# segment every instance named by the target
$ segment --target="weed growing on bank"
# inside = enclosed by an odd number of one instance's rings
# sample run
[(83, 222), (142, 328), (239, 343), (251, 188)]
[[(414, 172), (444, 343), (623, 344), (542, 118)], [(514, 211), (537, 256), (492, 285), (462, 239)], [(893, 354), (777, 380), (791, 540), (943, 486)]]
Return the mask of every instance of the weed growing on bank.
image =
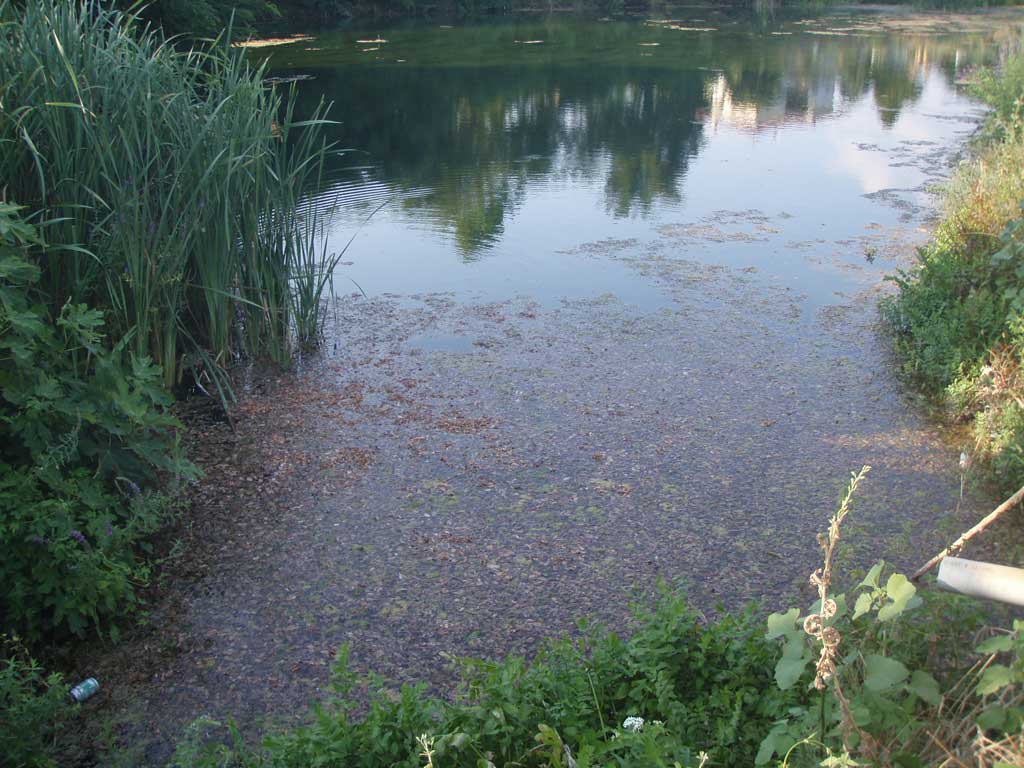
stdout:
[(4, 764), (28, 768), (49, 768), (54, 765), (51, 754), (55, 738), (62, 726), (70, 720), (73, 713), (69, 704), (69, 687), (58, 673), (46, 674), (17, 638), (0, 635), (0, 647), (5, 658), (0, 667), (0, 752)]
[(31, 250), (43, 242), (36, 228), (22, 220), (16, 206), (0, 204), (0, 510), (0, 581), (4, 586), (0, 612), (1, 627), (34, 642), (100, 629), (116, 635), (116, 625), (108, 620), (129, 611), (135, 602), (136, 586), (147, 579), (148, 567), (136, 554), (140, 543), (166, 521), (177, 485), (196, 474), (179, 449), (176, 421), (165, 411), (172, 400), (162, 386), (160, 371), (147, 359), (133, 354), (124, 342), (107, 347), (103, 313), (69, 301), (53, 316), (40, 296), (40, 270), (31, 260)]
[(918, 266), (894, 277), (900, 293), (882, 305), (883, 316), (892, 330), (895, 350), (907, 377), (948, 411), (951, 418), (971, 423), (974, 444), (970, 452), (1003, 488), (1018, 488), (1024, 481), (1024, 316), (1024, 211), (1024, 56), (1018, 50), (998, 72), (981, 72), (973, 91), (992, 107), (973, 157), (958, 169), (947, 191), (946, 212), (932, 243), (920, 250)]

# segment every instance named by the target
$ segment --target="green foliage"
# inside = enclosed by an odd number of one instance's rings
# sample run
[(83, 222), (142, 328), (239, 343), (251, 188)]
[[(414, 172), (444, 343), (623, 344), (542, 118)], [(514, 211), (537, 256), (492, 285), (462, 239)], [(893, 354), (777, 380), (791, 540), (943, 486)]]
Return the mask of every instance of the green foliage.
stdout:
[(1024, 57), (1018, 52), (1008, 59), (1000, 70), (981, 70), (972, 88), (972, 92), (992, 108), (992, 113), (986, 122), (985, 129), (989, 139), (1001, 141), (1019, 139), (1024, 135)]
[(204, 754), (202, 765), (292, 766), (343, 765), (364, 768), (422, 765), (420, 735), (431, 734), (434, 764), (472, 768), (491, 766), (568, 766), (573, 759), (576, 766), (697, 766), (702, 750), (719, 764), (751, 764), (761, 737), (773, 721), (799, 700), (799, 693), (781, 691), (771, 686), (771, 671), (777, 655), (776, 645), (762, 636), (759, 620), (750, 609), (704, 626), (679, 593), (666, 589), (652, 611), (638, 611), (634, 635), (625, 640), (595, 625), (582, 624), (579, 638), (551, 641), (531, 664), (516, 656), (500, 662), (461, 659), (462, 694), (454, 704), (426, 697), (422, 686), (405, 686), (396, 691), (375, 675), (362, 682), (371, 700), (364, 718), (353, 719), (358, 681), (349, 669), (347, 648), (339, 653), (329, 702), (317, 709), (312, 725), (268, 738), (258, 753), (214, 743), (202, 748), (197, 737), (184, 741), (178, 762)]
[[(142, 12), (146, 18), (173, 34), (185, 33), (190, 35), (216, 37), (230, 24), (241, 30), (249, 29), (258, 21), (281, 17), (278, 5), (268, 0), (160, 0), (145, 6)], [(119, 6), (130, 9), (137, 4), (133, 0), (120, 0)]]
[(171, 400), (161, 385), (161, 372), (147, 360), (130, 353), (123, 342), (110, 351), (103, 346), (103, 313), (67, 302), (54, 317), (38, 299), (39, 270), (27, 259), (30, 250), (42, 244), (34, 228), (19, 218), (17, 206), (0, 204), (0, 580), (5, 586), (0, 607), (2, 626), (37, 641), (44, 633), (68, 631), (81, 635), (104, 618), (128, 611), (135, 602), (135, 584), (146, 577), (147, 567), (135, 558), (134, 546), (161, 523), (170, 504), (167, 495), (150, 490), (160, 478), (188, 478), (194, 471), (181, 456), (176, 435), (177, 422), (165, 411)]
[(983, 147), (975, 158), (959, 170), (950, 188), (947, 218), (940, 224), (934, 242), (920, 251), (918, 266), (893, 277), (900, 294), (882, 304), (882, 314), (893, 333), (894, 346), (903, 371), (919, 388), (950, 410), (953, 418), (971, 421), (976, 444), (971, 452), (1001, 485), (1011, 490), (1024, 482), (1024, 375), (1021, 371), (1024, 352), (1024, 216), (1018, 206), (1024, 193), (1024, 135), (1021, 131), (1024, 99), (1024, 57), (1018, 52), (997, 72), (980, 72), (974, 92), (993, 107), (985, 126)]
[(996, 737), (1021, 733), (1024, 728), (1024, 697), (1021, 693), (1024, 688), (1024, 621), (1016, 620), (1011, 631), (995, 635), (981, 643), (977, 649), (978, 653), (991, 656), (992, 663), (986, 665), (977, 682), (975, 692), (984, 700), (976, 718), (979, 727)]
[(46, 768), (55, 765), (52, 755), (53, 738), (70, 714), (68, 687), (57, 673), (45, 675), (37, 662), (26, 654), (18, 641), (4, 636), (0, 638), (5, 657), (0, 664), (0, 753), (4, 765), (32, 768)]
[(297, 204), (319, 176), (327, 148), (320, 136), (322, 106), (305, 122), (294, 117), (295, 90), (284, 96), (263, 82), (264, 70), (248, 66), (242, 53), (221, 40), (204, 49), (180, 51), (164, 43), (134, 16), (118, 14), (91, 0), (70, 3), (48, 0), (18, 9), (0, 2), (0, 81), (5, 85), (0, 117), (0, 172), (10, 196), (48, 220), (46, 244), (32, 247), (32, 261), (41, 269), (40, 297), (56, 316), (68, 302), (104, 311), (112, 338), (123, 338), (137, 358), (149, 357), (162, 368), (165, 386), (175, 385), (189, 370), (196, 381), (212, 376), (226, 400), (226, 380), (217, 373), (239, 355), (264, 356), (286, 363), (294, 346), (315, 344), (321, 328), (323, 290), (336, 258), (316, 249), (319, 222), (316, 207), (301, 215)]
[[(802, 619), (797, 608), (768, 616), (766, 637), (781, 640), (783, 650), (775, 671), (775, 680), (781, 690), (799, 689), (806, 694), (803, 704), (791, 709), (765, 736), (755, 763), (764, 764), (787, 757), (791, 750), (828, 750), (830, 754), (843, 754), (850, 748), (852, 757), (900, 765), (913, 763), (925, 742), (924, 729), (936, 718), (945, 686), (966, 664), (972, 634), (980, 627), (980, 615), (961, 600), (935, 591), (918, 595), (916, 587), (902, 574), (894, 573), (882, 580), (884, 564), (879, 561), (849, 595), (834, 594), (835, 613), (823, 623), (833, 630), (839, 644), (834, 673), (827, 677), (823, 689), (815, 691), (816, 663), (821, 649), (804, 628), (821, 612), (817, 602)], [(943, 650), (940, 659), (931, 654), (940, 639)]]
[(931, 395), (940, 395), (962, 375), (969, 375), (977, 370), (986, 353), (1004, 330), (1007, 316), (1004, 301), (997, 292), (988, 269), (937, 243), (919, 250), (919, 263), (912, 273), (902, 272), (892, 278), (900, 290), (899, 298), (882, 302), (882, 313), (893, 332), (893, 341), (904, 373)]

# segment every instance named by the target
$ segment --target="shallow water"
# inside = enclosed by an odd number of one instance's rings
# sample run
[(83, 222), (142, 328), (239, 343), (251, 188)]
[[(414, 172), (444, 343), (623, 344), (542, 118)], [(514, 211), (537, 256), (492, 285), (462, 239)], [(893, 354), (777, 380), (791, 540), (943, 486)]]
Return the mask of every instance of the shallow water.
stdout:
[(313, 204), (325, 211), (333, 244), (344, 244), (381, 200), (392, 201), (360, 229), (337, 275), (332, 334), (321, 357), (300, 361), (295, 374), (254, 378), (237, 410), (235, 433), (219, 422), (194, 426), (192, 452), (208, 473), (183, 533), (187, 547), (152, 594), (148, 625), (119, 647), (84, 655), (80, 668), (105, 684), (93, 705), (142, 763), (161, 763), (183, 725), (199, 715), (236, 716), (248, 736), (267, 718), (287, 719), (321, 693), (337, 645), (351, 642), (353, 666), (451, 693), (455, 678), (446, 655), (532, 653), (543, 637), (573, 630), (575, 618), (589, 614), (624, 629), (632, 596), (650, 594), (660, 578), (685, 581), (694, 604), (707, 615), (756, 599), (775, 609), (796, 598), (819, 557), (815, 543), (851, 470), (873, 465), (846, 530), (846, 566), (882, 556), (905, 568), (919, 564), (993, 501), (972, 490), (960, 501), (959, 445), (907, 398), (895, 377), (876, 315), (885, 272), (910, 264), (935, 215), (931, 185), (943, 180), (981, 114), (955, 81), (1018, 34), (1021, 16), (862, 15), (760, 20), (692, 9), (672, 22), (525, 21), (447, 28), (435, 24), (310, 33), (314, 39), (275, 49), (276, 75), (303, 74), (303, 100), (334, 99), (342, 144), (366, 150), (340, 159)]

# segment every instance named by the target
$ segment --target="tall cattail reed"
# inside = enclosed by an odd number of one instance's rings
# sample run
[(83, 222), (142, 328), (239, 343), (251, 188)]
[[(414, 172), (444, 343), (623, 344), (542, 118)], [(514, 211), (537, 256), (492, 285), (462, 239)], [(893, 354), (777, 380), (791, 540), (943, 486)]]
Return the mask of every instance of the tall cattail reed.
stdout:
[(108, 332), (162, 365), (167, 385), (178, 383), (189, 368), (205, 371), (224, 383), (219, 373), (235, 356), (263, 356), (285, 363), (296, 346), (314, 344), (321, 330), (323, 293), (336, 258), (319, 247), (317, 208), (299, 214), (296, 203), (317, 180), (331, 147), (322, 139), (325, 106), (300, 121), (294, 114), (295, 94), (265, 86), (263, 67), (250, 64), (223, 39), (200, 49), (178, 50), (132, 15), (122, 14), (94, 0), (41, 0), (20, 6), (0, 1), (0, 196), (29, 208), (44, 229), (47, 245), (36, 254), (43, 273), (43, 300), (57, 308), (69, 301), (86, 303), (107, 311)]

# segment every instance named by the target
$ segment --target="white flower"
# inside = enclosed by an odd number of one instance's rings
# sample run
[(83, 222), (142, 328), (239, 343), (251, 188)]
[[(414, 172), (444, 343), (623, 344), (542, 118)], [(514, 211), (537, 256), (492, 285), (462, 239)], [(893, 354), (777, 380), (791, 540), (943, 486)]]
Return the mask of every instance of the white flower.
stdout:
[(644, 724), (644, 719), (640, 717), (630, 716), (625, 719), (622, 726), (623, 729), (636, 733), (642, 731)]

